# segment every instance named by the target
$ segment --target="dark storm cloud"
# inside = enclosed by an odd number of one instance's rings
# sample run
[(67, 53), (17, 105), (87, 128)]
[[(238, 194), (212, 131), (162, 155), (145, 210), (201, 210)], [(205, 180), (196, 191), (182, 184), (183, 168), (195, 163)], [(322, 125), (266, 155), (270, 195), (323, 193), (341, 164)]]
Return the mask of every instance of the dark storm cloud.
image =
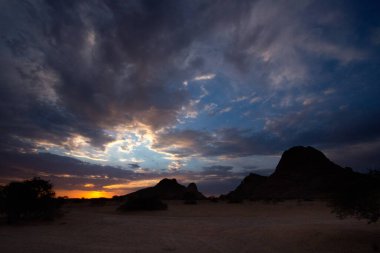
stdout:
[(128, 164), (129, 168), (133, 169), (137, 169), (141, 167), (139, 165), (135, 163), (130, 163), (132, 164)]
[[(346, 110), (336, 110), (346, 102), (341, 99), (317, 108), (300, 105), (296, 108), (274, 109), (274, 103), (263, 109), (264, 128), (255, 130), (233, 126), (214, 125), (209, 132), (198, 127), (186, 130), (167, 130), (158, 133), (152, 148), (184, 158), (192, 156), (221, 156), (232, 158), (263, 154), (277, 154), (293, 145), (314, 145), (329, 149), (370, 142), (380, 137), (379, 107), (377, 102), (380, 89), (375, 87), (378, 82), (378, 44), (374, 35), (367, 32), (380, 28), (378, 20), (359, 13), (357, 19), (351, 15), (359, 6), (340, 1), (329, 4), (318, 1), (186, 1), (103, 1), (41, 0), (37, 1), (1, 1), (0, 6), (0, 151), (8, 151), (0, 156), (2, 177), (34, 176), (39, 173), (46, 173), (65, 182), (69, 188), (70, 180), (77, 180), (79, 184), (92, 175), (101, 175), (104, 184), (109, 178), (130, 180), (141, 178), (152, 178), (164, 174), (138, 174), (133, 171), (139, 164), (129, 164), (129, 170), (108, 166), (93, 165), (45, 154), (17, 154), (12, 152), (19, 151), (26, 152), (35, 151), (38, 142), (58, 145), (68, 150), (72, 149), (68, 140), (78, 135), (85, 137), (91, 146), (100, 148), (113, 139), (107, 130), (117, 126), (139, 122), (154, 130), (178, 125), (180, 112), (194, 99), (194, 94), (182, 85), (184, 81), (206, 73), (214, 73), (218, 87), (225, 85), (221, 76), (236, 84), (235, 89), (251, 88), (250, 93), (256, 89), (266, 91), (279, 100), (278, 91), (301, 92), (308, 89), (324, 89), (326, 85), (346, 87), (346, 95), (351, 92), (359, 95), (345, 99), (354, 101), (358, 96), (364, 98)], [(199, 176), (191, 172), (177, 172), (181, 175), (200, 180), (212, 188), (216, 181), (208, 181), (206, 173), (216, 173), (221, 181), (232, 177), (235, 183), (239, 175), (227, 166), (206, 167)], [(371, 65), (354, 65), (369, 59), (377, 64)], [(374, 160), (375, 155), (365, 151), (361, 156)], [(358, 85), (368, 92), (361, 94)], [(67, 179), (58, 175), (75, 175)], [(209, 91), (209, 104), (214, 102)], [(323, 79), (330, 74), (336, 78)], [(369, 39), (376, 42), (368, 46)], [(372, 79), (366, 79), (372, 72)], [(349, 148), (348, 155), (354, 152)]]
[[(249, 73), (256, 68), (277, 86), (284, 81), (301, 81), (307, 73), (300, 56), (295, 49), (299, 47), (305, 50), (346, 62), (364, 58), (364, 53), (350, 47), (338, 47), (330, 41), (315, 40), (313, 29), (308, 32), (311, 37), (304, 37), (304, 32), (309, 30), (308, 24), (299, 21), (320, 7), (312, 2), (290, 1), (286, 7), (284, 3), (270, 4), (264, 1), (72, 1), (14, 1), (2, 3), (1, 28), (2, 32), (0, 49), (2, 70), (0, 77), (2, 131), (9, 143), (19, 136), (18, 141), (43, 140), (60, 144), (75, 133), (90, 139), (91, 145), (99, 147), (113, 139), (103, 131), (118, 125), (139, 121), (155, 129), (175, 124), (181, 107), (189, 102), (189, 93), (181, 86), (182, 82), (205, 70), (213, 70), (216, 58), (212, 52), (199, 49), (201, 44), (212, 43), (215, 50), (219, 50), (225, 62)], [(324, 22), (329, 24), (345, 22), (331, 14), (332, 20), (316, 19), (316, 23)], [(257, 65), (258, 60), (266, 65), (265, 69)]]
[(169, 83), (168, 75), (172, 72), (172, 84), (177, 78), (173, 66), (176, 54), (190, 42), (182, 35), (183, 41), (177, 41), (172, 27), (178, 20), (172, 20), (171, 10), (157, 9), (148, 4), (103, 2), (63, 1), (42, 1), (36, 2), (20, 1), (7, 3), (3, 2), (2, 15), (1, 61), (3, 68), (0, 76), (1, 86), (1, 109), (0, 114), (3, 135), (10, 142), (12, 137), (49, 140), (54, 143), (61, 142), (75, 132), (89, 138), (94, 146), (100, 146), (111, 139), (103, 134), (103, 128), (133, 121), (135, 117), (153, 127), (161, 127), (175, 120), (177, 110), (186, 95), (181, 89)]
[(224, 172), (230, 172), (233, 168), (233, 166), (214, 165), (212, 166), (203, 167), (203, 171), (207, 173)]
[(288, 145), (297, 145), (297, 143), (302, 143), (305, 145), (317, 145), (324, 148), (335, 146), (374, 141), (380, 137), (380, 119), (372, 116), (379, 115), (380, 111), (373, 108), (371, 112), (365, 110), (351, 109), (352, 108), (342, 110), (338, 108), (330, 111), (320, 111), (321, 106), (315, 108), (300, 110), (286, 113), (282, 116), (268, 121), (266, 125), (266, 131), (273, 133), (279, 140)]
[(280, 150), (283, 144), (275, 136), (269, 132), (257, 133), (253, 133), (249, 130), (243, 130), (232, 128), (227, 129), (222, 129), (212, 132), (189, 130), (169, 132), (159, 135), (157, 142), (152, 146), (156, 149), (174, 154), (180, 157), (184, 157), (193, 155), (208, 156), (214, 156), (241, 157), (257, 154), (272, 154), (277, 151)]
[[(173, 131), (161, 134), (153, 147), (176, 155), (179, 157), (184, 157), (196, 155), (203, 156), (210, 156), (241, 157), (253, 155), (259, 155), (278, 154), (289, 147), (299, 145), (312, 145), (325, 150), (333, 148), (341, 147), (344, 154), (344, 146), (365, 142), (368, 144), (379, 139), (380, 120), (372, 116), (374, 112), (368, 113), (364, 113), (360, 110), (342, 110), (337, 108), (335, 111), (320, 111), (320, 107), (300, 109), (296, 111), (283, 112), (282, 116), (267, 120), (264, 129), (258, 132), (233, 128), (225, 129), (220, 129), (212, 132), (188, 130), (180, 131)], [(363, 166), (369, 163), (363, 160)], [(367, 153), (371, 148), (366, 148)], [(359, 165), (356, 160), (355, 165)]]
[(73, 134), (79, 134), (90, 139), (91, 145), (100, 147), (112, 139), (102, 131), (117, 125), (139, 121), (155, 129), (175, 123), (181, 106), (187, 103), (188, 95), (181, 85), (184, 80), (202, 72), (204, 59), (197, 55), (193, 56), (191, 47), (193, 42), (207, 36), (211, 29), (217, 29), (239, 17), (251, 3), (243, 1), (238, 4), (226, 1), (215, 4), (204, 1), (92, 1), (15, 1), (2, 3), (1, 28), (2, 32), (0, 49), (2, 70), (0, 77), (1, 85), (1, 106), (0, 117), (2, 124), (2, 131), (7, 137), (9, 143), (15, 136), (24, 140), (46, 140), (50, 142), (60, 144)]

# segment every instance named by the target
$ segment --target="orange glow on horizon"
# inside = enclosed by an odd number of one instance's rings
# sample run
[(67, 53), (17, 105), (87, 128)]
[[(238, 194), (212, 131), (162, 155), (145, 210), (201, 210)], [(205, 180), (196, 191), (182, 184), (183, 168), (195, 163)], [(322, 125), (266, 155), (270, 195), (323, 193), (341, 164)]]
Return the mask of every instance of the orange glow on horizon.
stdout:
[(65, 190), (61, 189), (63, 190), (56, 190), (56, 196), (61, 197), (66, 196), (70, 198), (111, 198), (116, 195), (118, 195), (114, 192), (102, 191), (96, 191), (76, 190)]

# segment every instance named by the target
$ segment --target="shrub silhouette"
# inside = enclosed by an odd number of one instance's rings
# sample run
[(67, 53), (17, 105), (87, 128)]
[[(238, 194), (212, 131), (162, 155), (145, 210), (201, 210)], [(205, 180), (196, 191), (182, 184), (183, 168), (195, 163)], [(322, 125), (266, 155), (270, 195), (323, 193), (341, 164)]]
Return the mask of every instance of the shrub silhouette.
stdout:
[(187, 204), (193, 205), (197, 204), (197, 196), (195, 192), (185, 192), (184, 197), (184, 203)]
[(367, 175), (359, 175), (355, 178), (346, 180), (345, 184), (343, 184), (339, 190), (334, 191), (330, 200), (330, 205), (332, 208), (332, 212), (342, 219), (351, 216), (361, 219), (366, 219), (370, 223), (376, 222), (380, 217), (380, 176), (379, 172), (373, 172)]
[(167, 208), (167, 204), (162, 202), (158, 197), (152, 196), (150, 197), (131, 197), (127, 198), (126, 202), (119, 207), (118, 210), (123, 211), (133, 211), (146, 210), (150, 211), (157, 210), (166, 210)]
[(105, 206), (107, 203), (108, 199), (103, 197), (101, 198), (94, 198), (90, 200), (90, 205), (95, 206)]
[(219, 199), (218, 198), (214, 196), (210, 196), (209, 198), (208, 196), (208, 200), (213, 203), (218, 203), (219, 201)]
[(13, 223), (20, 220), (39, 219), (53, 219), (57, 213), (61, 202), (54, 198), (55, 193), (52, 189), (52, 184), (39, 178), (33, 178), (33, 179), (20, 182), (12, 182), (2, 188), (1, 195), (1, 211), (6, 214), (8, 223)]
[(232, 204), (236, 204), (243, 203), (244, 199), (240, 196), (237, 194), (232, 194), (226, 199), (228, 199), (228, 203)]
[(4, 191), (4, 187), (0, 186), (0, 214), (5, 212), (5, 200)]

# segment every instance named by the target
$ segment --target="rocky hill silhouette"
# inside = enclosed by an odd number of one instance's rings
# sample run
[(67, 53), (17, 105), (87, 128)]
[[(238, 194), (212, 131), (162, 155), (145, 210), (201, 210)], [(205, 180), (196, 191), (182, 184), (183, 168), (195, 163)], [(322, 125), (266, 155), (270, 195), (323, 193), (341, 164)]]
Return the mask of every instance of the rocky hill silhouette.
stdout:
[(200, 192), (199, 192), (195, 183), (190, 183), (188, 187), (186, 187), (178, 183), (176, 179), (172, 179), (164, 178), (156, 185), (152, 187), (145, 188), (129, 194), (125, 195), (125, 197), (130, 198), (152, 198), (152, 197), (161, 199), (166, 200), (184, 200), (187, 193), (191, 192), (197, 201), (198, 200), (205, 199), (205, 196)]
[(354, 172), (349, 168), (343, 168), (329, 160), (322, 152), (312, 147), (306, 147), (298, 146), (288, 149), (283, 153), (274, 173), (268, 177), (251, 174), (243, 180), (241, 184), (233, 191), (226, 196), (231, 197), (238, 197), (246, 199), (302, 199), (325, 198), (332, 192), (363, 174)]
[(267, 179), (267, 177), (252, 173), (250, 173), (247, 177), (246, 176), (240, 184), (239, 184), (237, 188), (226, 195), (221, 197), (223, 198), (232, 199), (247, 199), (251, 198), (253, 194)]

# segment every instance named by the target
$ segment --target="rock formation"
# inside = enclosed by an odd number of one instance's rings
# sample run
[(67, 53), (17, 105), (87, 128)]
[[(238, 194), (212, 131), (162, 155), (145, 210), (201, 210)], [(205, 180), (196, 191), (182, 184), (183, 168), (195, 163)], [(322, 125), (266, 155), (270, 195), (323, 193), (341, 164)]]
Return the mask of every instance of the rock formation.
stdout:
[(351, 169), (343, 168), (329, 160), (322, 152), (312, 147), (306, 147), (298, 146), (289, 149), (283, 153), (274, 173), (267, 178), (253, 174), (251, 174), (243, 180), (243, 182), (233, 191), (228, 195), (248, 199), (302, 199), (325, 198), (332, 192), (342, 186), (343, 183), (354, 178), (357, 173), (351, 171)]
[(145, 188), (132, 193), (126, 195), (127, 198), (141, 198), (156, 197), (160, 199), (169, 200), (183, 200), (187, 192), (191, 191), (195, 195), (196, 199), (203, 199), (205, 198), (202, 193), (199, 192), (195, 183), (191, 183), (187, 188), (184, 186), (178, 183), (176, 179), (168, 179), (166, 178), (161, 180), (158, 184), (152, 187)]

